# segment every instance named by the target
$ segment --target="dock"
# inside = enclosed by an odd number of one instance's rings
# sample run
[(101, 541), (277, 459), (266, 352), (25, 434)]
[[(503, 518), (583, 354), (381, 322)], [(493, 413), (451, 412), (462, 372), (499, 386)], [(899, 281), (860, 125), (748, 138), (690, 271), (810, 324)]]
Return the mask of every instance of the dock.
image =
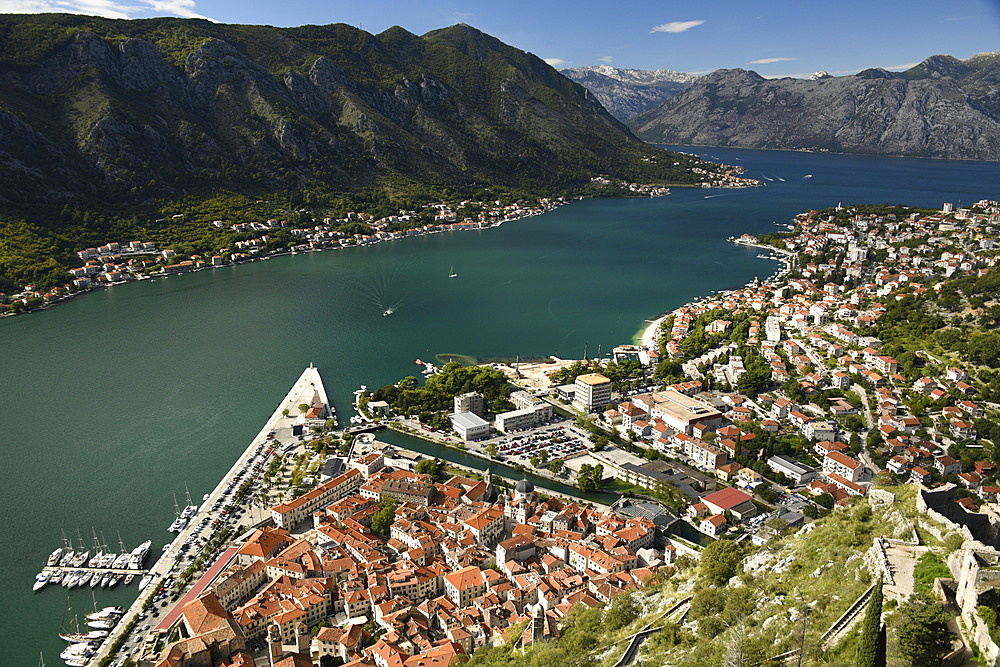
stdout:
[[(127, 629), (131, 628), (152, 594), (160, 588), (167, 577), (187, 567), (180, 564), (181, 546), (192, 534), (201, 530), (200, 523), (203, 518), (219, 519), (218, 530), (232, 520), (221, 512), (233, 506), (229, 490), (231, 484), (255, 478), (248, 464), (267, 459), (257, 451), (270, 441), (272, 433), (279, 433), (279, 437), (292, 432), (292, 427), (300, 422), (297, 407), (303, 403), (310, 404), (316, 399), (322, 402), (327, 414), (332, 412), (318, 369), (310, 364), (279, 403), (269, 419), (198, 509), (181, 532), (164, 549), (163, 553), (147, 572), (152, 578), (123, 616), (91, 660), (90, 665), (98, 665), (103, 660), (114, 655), (111, 648), (117, 645)], [(223, 549), (201, 578), (192, 584), (203, 590), (209, 586), (224, 568), (232, 554), (230, 550)], [(181, 603), (191, 600), (186, 592), (162, 620), (156, 621), (156, 632), (165, 632), (167, 628), (161, 627), (166, 619), (176, 620), (179, 616)], [(210, 509), (221, 501), (218, 510)], [(144, 646), (153, 643), (143, 641)]]

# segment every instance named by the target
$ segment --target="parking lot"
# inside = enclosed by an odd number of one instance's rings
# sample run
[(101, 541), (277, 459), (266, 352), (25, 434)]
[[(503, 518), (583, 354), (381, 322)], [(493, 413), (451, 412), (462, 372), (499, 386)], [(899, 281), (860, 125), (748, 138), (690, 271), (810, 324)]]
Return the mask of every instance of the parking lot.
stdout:
[(559, 420), (529, 430), (503, 435), (479, 442), (468, 443), (469, 447), (477, 450), (488, 456), (487, 450), (491, 445), (496, 447), (497, 453), (493, 458), (509, 465), (521, 464), (529, 468), (531, 457), (538, 457), (550, 462), (579, 454), (592, 448), (585, 435), (574, 426), (571, 420)]

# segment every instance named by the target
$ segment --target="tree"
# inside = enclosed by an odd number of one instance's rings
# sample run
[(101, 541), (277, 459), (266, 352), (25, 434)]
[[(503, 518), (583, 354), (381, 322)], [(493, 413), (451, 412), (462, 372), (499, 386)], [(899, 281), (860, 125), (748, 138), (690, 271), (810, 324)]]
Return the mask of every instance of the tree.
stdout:
[(301, 413), (305, 413), (309, 410), (309, 406), (307, 403), (303, 403), (298, 405), (298, 409)]
[(496, 444), (491, 442), (486, 446), (486, 452), (491, 458), (496, 456), (498, 452), (498, 448)]
[(435, 481), (444, 481), (446, 475), (444, 471), (445, 465), (443, 461), (435, 458), (436, 459), (423, 459), (414, 466), (414, 471), (418, 474), (427, 474)]
[(549, 469), (552, 473), (557, 475), (561, 473), (564, 465), (562, 460), (556, 460), (552, 461), (549, 465)]
[(395, 518), (395, 511), (397, 506), (397, 502), (394, 498), (388, 497), (383, 497), (379, 503), (379, 508), (372, 516), (371, 529), (376, 533), (384, 536), (388, 535)]
[(734, 576), (739, 572), (742, 563), (743, 553), (741, 546), (732, 540), (724, 539), (719, 539), (705, 548), (702, 554), (699, 567), (702, 578), (712, 585), (723, 586)]
[(943, 605), (926, 595), (914, 595), (896, 616), (899, 653), (916, 667), (926, 665), (940, 664), (943, 657), (949, 652), (951, 645), (951, 634), (947, 626), (949, 616)]
[(613, 632), (630, 624), (638, 617), (640, 609), (632, 595), (628, 593), (623, 593), (614, 597), (610, 606), (606, 609), (605, 616), (605, 624), (609, 630)]
[(867, 605), (866, 614), (862, 622), (861, 630), (855, 658), (855, 667), (884, 667), (886, 663), (886, 653), (885, 634), (882, 626), (881, 617), (883, 602), (883, 583), (881, 578), (876, 583), (871, 597)]

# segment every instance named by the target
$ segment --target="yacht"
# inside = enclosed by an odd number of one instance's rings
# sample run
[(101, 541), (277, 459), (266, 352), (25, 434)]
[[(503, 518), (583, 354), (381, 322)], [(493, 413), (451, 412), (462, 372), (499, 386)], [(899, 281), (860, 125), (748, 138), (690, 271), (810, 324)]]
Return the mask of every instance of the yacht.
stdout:
[(385, 317), (390, 315), (394, 313), (394, 309), (391, 307), (384, 311), (382, 315)]
[(50, 577), (47, 573), (43, 572), (36, 575), (34, 584), (32, 588), (33, 591), (37, 591), (41, 589), (48, 583), (49, 583)]
[(124, 585), (127, 586), (131, 584), (134, 579), (135, 575), (133, 574), (128, 574), (127, 576), (126, 574), (124, 581)]
[(60, 653), (60, 657), (65, 661), (67, 665), (86, 665), (90, 658), (94, 655), (95, 651), (90, 647), (88, 643), (74, 643), (65, 649)]
[(142, 577), (139, 583), (139, 589), (140, 591), (146, 588), (153, 579), (153, 574), (147, 574)]
[(115, 626), (118, 621), (118, 617), (110, 617), (94, 620), (87, 620), (87, 625), (92, 628), (105, 630), (109, 630)]
[(101, 609), (101, 610), (90, 613), (85, 616), (86, 620), (105, 620), (111, 618), (116, 618), (124, 613), (124, 609), (120, 606), (110, 606)]
[(53, 551), (50, 555), (47, 560), (47, 566), (54, 566), (58, 564), (62, 556), (64, 550), (60, 547)]
[(129, 569), (141, 569), (142, 565), (151, 545), (151, 541), (147, 540), (132, 551), (130, 555), (129, 564)]
[(453, 265), (449, 271), (448, 278), (453, 278), (458, 277), (458, 273), (455, 273)]
[(54, 584), (60, 584), (63, 577), (63, 572), (60, 570), (55, 570), (49, 577), (49, 583)]

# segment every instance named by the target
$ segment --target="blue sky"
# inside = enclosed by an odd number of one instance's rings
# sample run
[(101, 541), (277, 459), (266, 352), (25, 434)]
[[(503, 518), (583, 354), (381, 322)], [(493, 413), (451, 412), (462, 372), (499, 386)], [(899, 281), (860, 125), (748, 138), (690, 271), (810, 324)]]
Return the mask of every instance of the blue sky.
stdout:
[(417, 34), (463, 21), (561, 67), (608, 64), (620, 67), (644, 69), (664, 68), (695, 73), (734, 67), (753, 69), (766, 76), (805, 76), (820, 69), (841, 75), (869, 67), (901, 69), (936, 53), (964, 58), (983, 51), (1000, 50), (1000, 0), (842, 0), (838, 2), (715, 0), (688, 2), (639, 0), (620, 2), (528, 0), (417, 0), (402, 1), (286, 0), (275, 2), (236, 0), (0, 0), (0, 12), (28, 13), (58, 11), (128, 18), (159, 16), (202, 17), (224, 22), (283, 26), (344, 22), (375, 33), (397, 24)]

